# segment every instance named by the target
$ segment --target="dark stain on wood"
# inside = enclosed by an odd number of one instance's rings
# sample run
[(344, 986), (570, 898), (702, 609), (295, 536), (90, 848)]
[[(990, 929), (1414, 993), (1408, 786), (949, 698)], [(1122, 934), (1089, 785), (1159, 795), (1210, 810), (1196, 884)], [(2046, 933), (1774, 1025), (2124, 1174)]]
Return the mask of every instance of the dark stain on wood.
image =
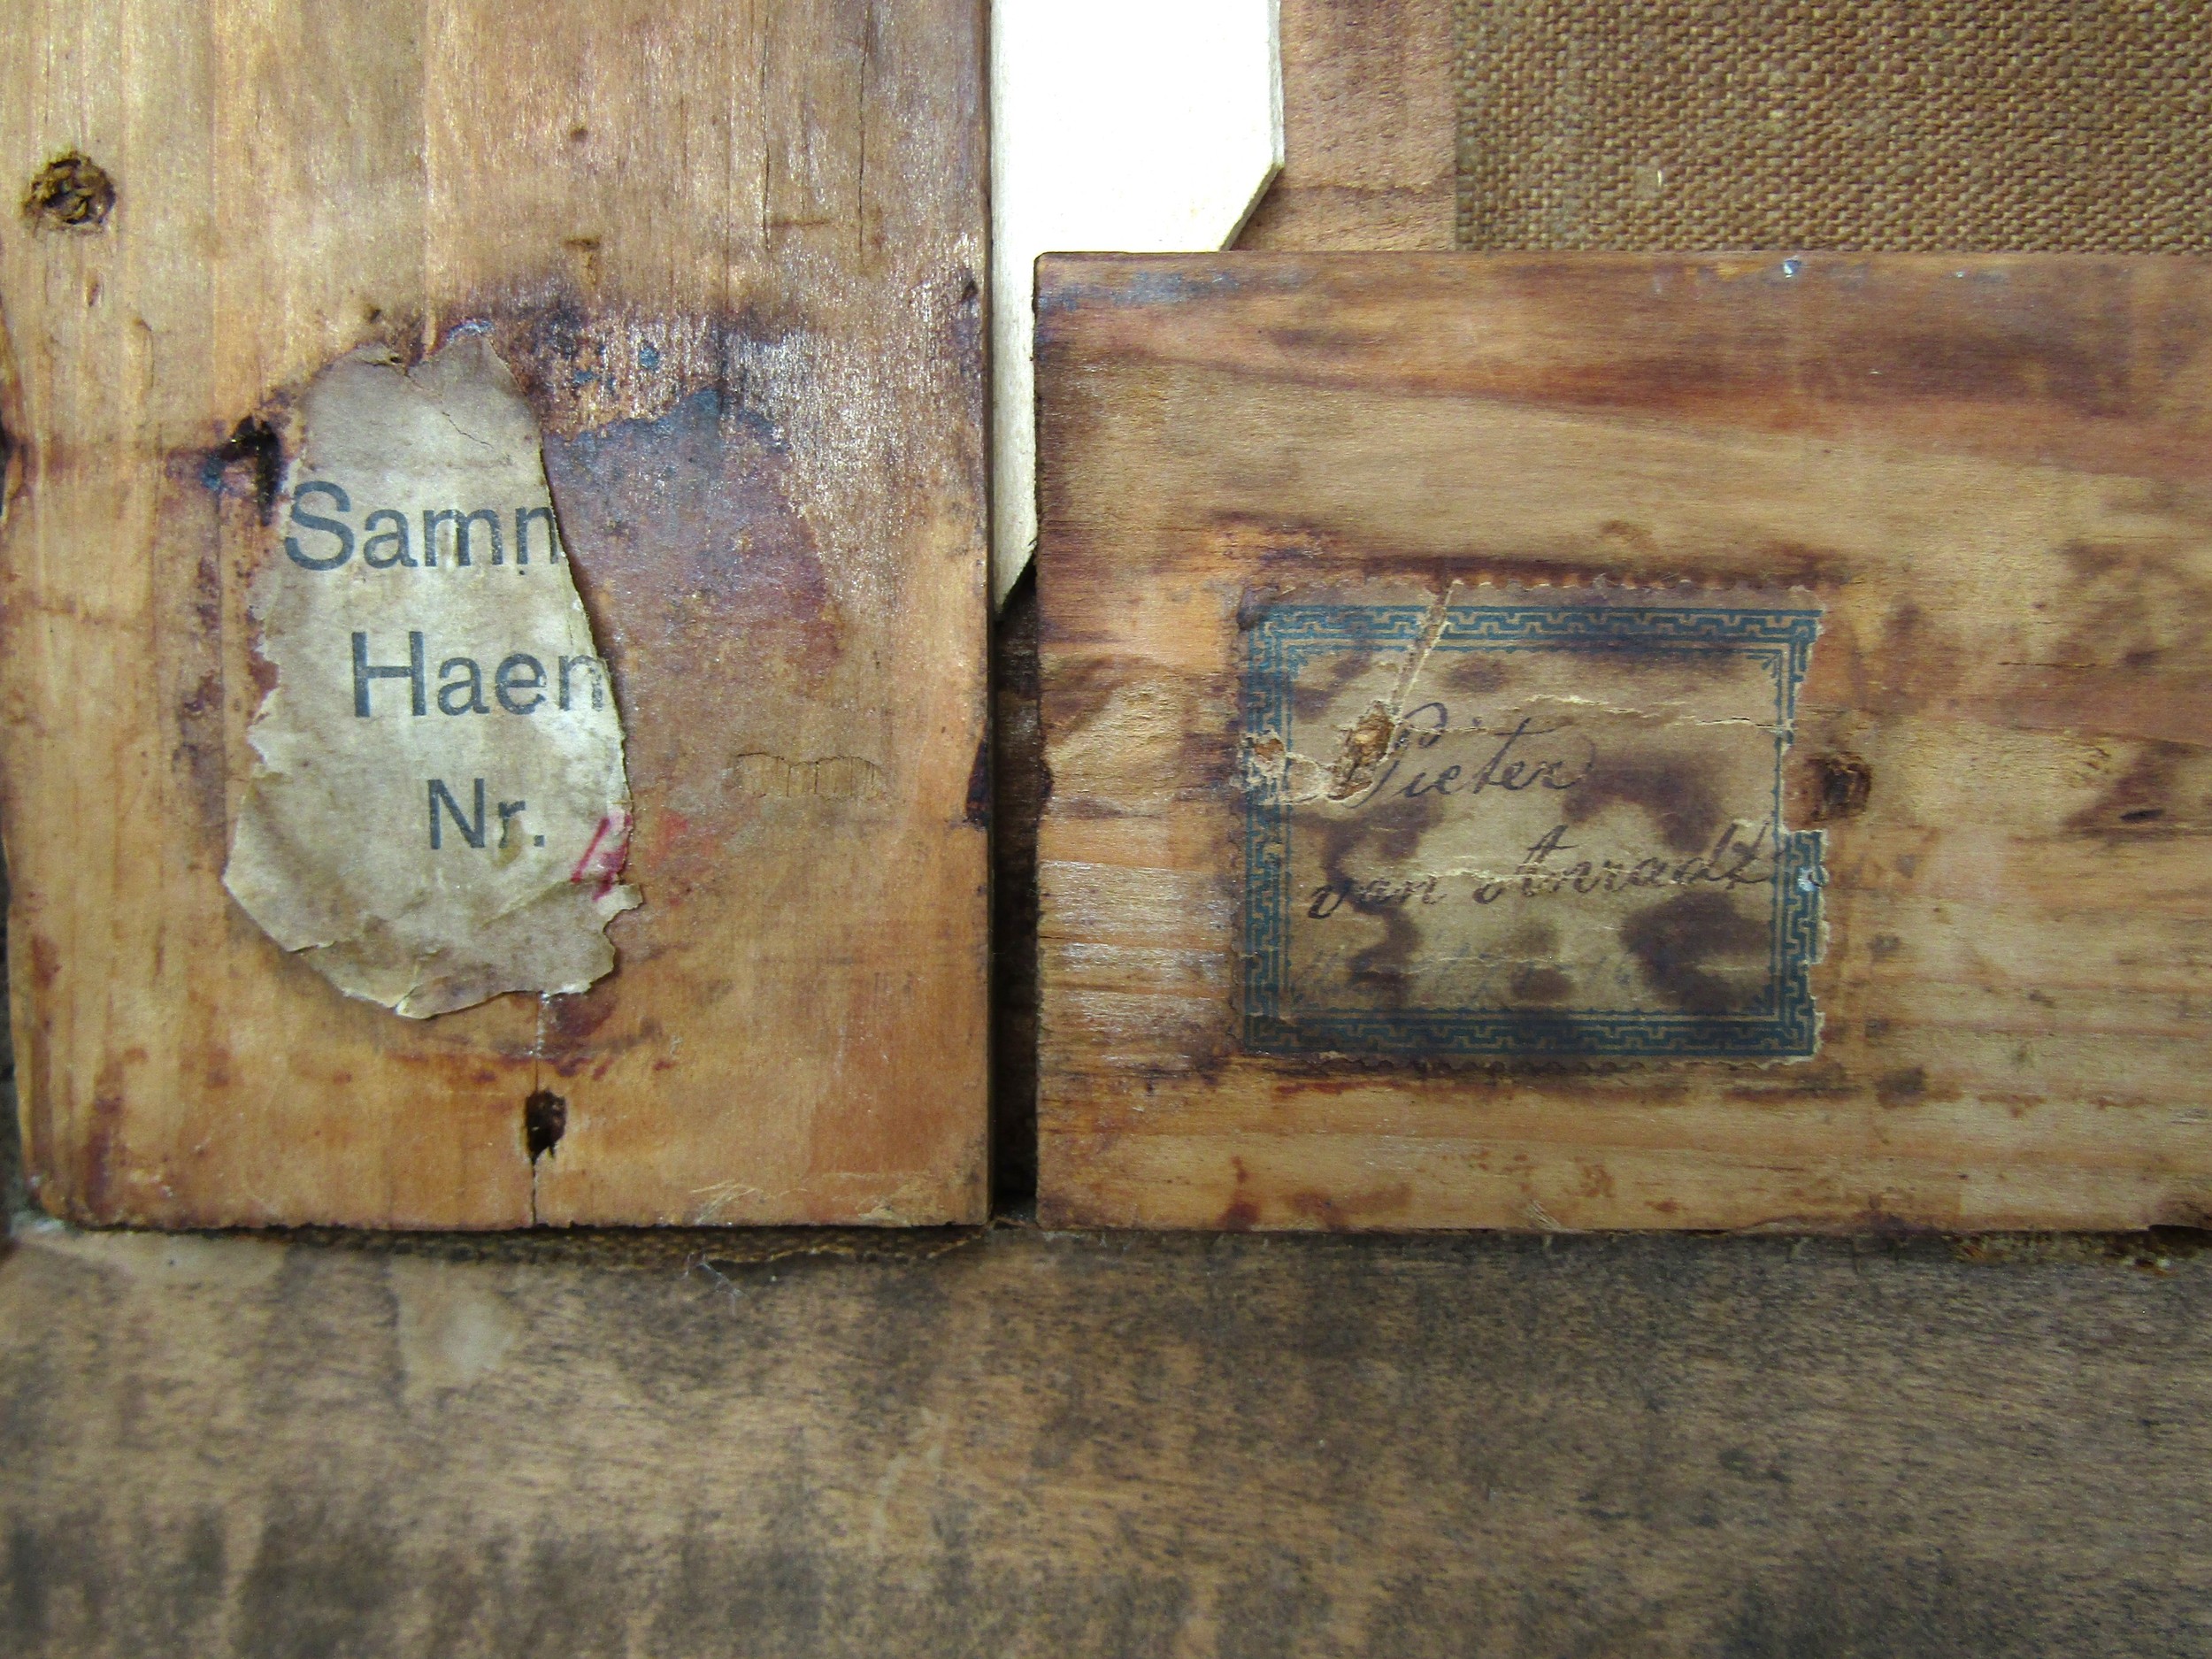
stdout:
[(514, 373), (548, 437), (572, 438), (605, 422), (604, 409), (619, 404), (667, 411), (684, 397), (710, 388), (732, 404), (745, 403), (751, 385), (746, 362), (757, 350), (784, 346), (805, 330), (808, 319), (790, 303), (755, 302), (717, 314), (686, 313), (682, 323), (697, 343), (685, 357), (698, 380), (680, 380), (653, 337), (669, 319), (610, 305), (580, 291), (565, 272), (545, 279), (545, 297), (534, 297), (512, 288), (478, 295), (455, 306), (442, 335), (470, 326), (489, 326), (495, 349)]
[(1325, 1232), (1343, 1232), (1357, 1227), (1386, 1225), (1390, 1217), (1405, 1213), (1412, 1192), (1408, 1183), (1399, 1182), (1333, 1194), (1317, 1188), (1299, 1188), (1287, 1193), (1284, 1201), (1290, 1211), (1310, 1220)]
[(1045, 720), (1057, 731), (1070, 733), (1081, 731), (1099, 717), (1116, 696), (1127, 692), (1133, 684), (1156, 672), (1155, 666), (1144, 658), (1110, 654), (1063, 663), (1041, 677), (1039, 691)]
[(177, 738), (171, 753), (172, 764), (184, 780), (186, 798), (196, 809), (202, 841), (213, 857), (219, 858), (227, 839), (228, 772), (227, 716), (223, 679), (219, 670), (211, 670), (199, 676), (176, 706)]
[[(1331, 655), (1317, 671), (1299, 679), (1291, 689), (1290, 703), (1294, 721), (1315, 721), (1327, 716), (1346, 687), (1374, 669), (1376, 657), (1364, 650), (1352, 649)], [(1348, 617), (1363, 619), (1362, 612), (1352, 611)]]
[(1790, 821), (1800, 827), (1815, 827), (1854, 818), (1865, 811), (1872, 795), (1872, 770), (1865, 760), (1847, 752), (1812, 756), (1793, 771)]
[(1525, 964), (1509, 978), (1506, 995), (1510, 1002), (1519, 1004), (1550, 1005), (1568, 1000), (1574, 995), (1576, 986), (1571, 977), (1557, 967)]
[(615, 1012), (619, 1002), (609, 981), (603, 981), (584, 992), (541, 998), (538, 1051), (565, 1075), (578, 1064), (595, 1056), (595, 1042), (601, 1027)]
[[(2144, 329), (2105, 281), (2086, 282), (2058, 263), (1980, 259), (1962, 280), (1955, 266), (1932, 258), (1909, 282), (1866, 283), (1868, 266), (1847, 255), (1650, 257), (1642, 293), (1621, 280), (1620, 268), (1578, 255), (1494, 255), (1491, 278), (1509, 312), (1517, 301), (1605, 319), (1600, 326), (1555, 337), (1525, 352), (1471, 355), (1391, 334), (1397, 383), (1409, 389), (1742, 425), (1785, 433), (1846, 433), (1862, 405), (1938, 430), (1954, 426), (1958, 408), (1978, 405), (2005, 411), (2009, 419), (1964, 439), (1997, 453), (2059, 453), (2086, 462), (2116, 436), (2162, 410), (2206, 344), (2202, 315), (2185, 306), (2169, 312), (2158, 357), (2139, 349)], [(1359, 349), (1372, 334), (1373, 280), (1285, 261), (1254, 263), (1236, 282), (1203, 285), (1198, 260), (1087, 268), (1079, 281), (1054, 270), (1053, 321), (1084, 303), (1159, 307), (1182, 296), (1194, 314), (1250, 317), (1275, 378), (1318, 385), (1358, 374), (1383, 353)], [(1448, 259), (1411, 257), (1391, 273), (1401, 292), (1451, 283)], [(1330, 319), (1287, 333), (1274, 318)], [(1789, 349), (1804, 338), (1821, 342), (1813, 357)]]
[(1617, 803), (1640, 808), (1655, 826), (1668, 847), (1678, 854), (1691, 855), (1711, 850), (1724, 826), (1726, 815), (1709, 764), (1687, 757), (1615, 750), (1603, 753), (1577, 787), (1561, 793), (1560, 810), (1569, 826), (1590, 821)]
[(1880, 1104), (1887, 1109), (1919, 1104), (1928, 1094), (1928, 1077), (1924, 1067), (1914, 1066), (1885, 1072), (1876, 1079), (1876, 1094)]
[(1753, 965), (1763, 960), (1770, 942), (1767, 927), (1719, 891), (1683, 891), (1625, 919), (1619, 929), (1622, 941), (1653, 991), (1674, 1007), (1691, 1014), (1717, 1015), (1736, 1011), (1759, 987), (1753, 979), (1716, 971), (1724, 967)]
[(818, 672), (841, 651), (842, 627), (810, 529), (794, 506), (785, 480), (789, 463), (766, 417), (733, 401), (718, 387), (688, 392), (664, 416), (614, 422), (567, 437), (548, 434), (544, 461), (565, 535), (576, 557), (580, 585), (605, 595), (594, 622), (618, 672), (623, 651), (670, 654), (669, 672), (693, 660), (714, 660), (736, 637), (757, 672)]
[(76, 1193), (62, 1194), (68, 1213), (87, 1220), (111, 1213), (115, 1183), (127, 1152), (122, 1139), (126, 1102), (123, 1065), (119, 1056), (104, 1061), (94, 1081), (80, 1181)]
[(1501, 949), (1516, 959), (1514, 967), (1504, 980), (1504, 996), (1509, 1003), (1525, 1008), (1546, 1008), (1571, 997), (1576, 988), (1573, 979), (1555, 964), (1560, 946), (1558, 929), (1549, 921), (1532, 918), (1519, 924), (1501, 943)]
[[(2139, 672), (2158, 666), (2186, 675), (2193, 691), (2212, 690), (2212, 586), (2201, 577), (2201, 543), (2163, 539), (2137, 542), (2074, 541), (2062, 549), (2078, 587), (2070, 611), (2074, 623), (2058, 649), (2062, 663)], [(2212, 513), (2200, 512), (2200, 520), (2212, 520)]]
[(661, 1047), (667, 1038), (660, 1020), (649, 1014), (609, 1033), (604, 1028), (622, 1007), (618, 972), (582, 993), (542, 998), (539, 1031), (526, 1057), (549, 1069), (557, 1076), (568, 1079), (586, 1073), (603, 1078), (614, 1058), (637, 1049)]
[(2115, 841), (2202, 833), (2212, 827), (2212, 814), (2203, 811), (2204, 804), (2187, 798), (2179, 785), (2187, 764), (2203, 758), (2203, 748), (2161, 741), (2142, 742), (2133, 758), (2096, 802), (2070, 816), (2065, 825), (2070, 833)]
[(1234, 1179), (1234, 1189), (1232, 1199), (1217, 1223), (1222, 1230), (1231, 1232), (1249, 1231), (1261, 1219), (1258, 1206), (1248, 1190), (1251, 1180), (1248, 1171), (1241, 1157), (1233, 1157), (1232, 1164)]
[[(137, 1654), (588, 1655), (715, 1652), (734, 1630), (759, 1659), (849, 1653), (1099, 1659), (1169, 1653), (1436, 1659), (1469, 1649), (1511, 1659), (1581, 1654), (2126, 1659), (2199, 1654), (2212, 1436), (2212, 1265), (2182, 1233), (2113, 1240), (1064, 1236), (1002, 1228), (984, 1235), (696, 1234), (193, 1240), (180, 1271), (158, 1266), (169, 1240), (25, 1240), (0, 1266), (0, 1318), (22, 1335), (0, 1425), (15, 1455), (0, 1501), (0, 1643), (13, 1659), (117, 1659)], [(510, 1332), (461, 1366), (440, 1333)]]
[(1371, 855), (1383, 868), (1401, 864), (1415, 856), (1421, 841), (1448, 803), (1434, 793), (1408, 799), (1402, 791), (1385, 791), (1353, 810), (1315, 808), (1298, 814), (1297, 827), (1317, 834), (1317, 859), (1325, 882), (1344, 893), (1343, 909), (1383, 926), (1384, 936), (1349, 955), (1343, 972), (1361, 1003), (1394, 1009), (1404, 1005), (1423, 938), (1420, 926), (1405, 903), (1370, 897), (1363, 888), (1368, 872), (1351, 864), (1356, 855)]
[(1507, 667), (1492, 654), (1480, 652), (1461, 653), (1441, 667), (1440, 672), (1432, 667), (1445, 687), (1465, 695), (1479, 696), (1496, 692), (1505, 685), (1509, 677)]

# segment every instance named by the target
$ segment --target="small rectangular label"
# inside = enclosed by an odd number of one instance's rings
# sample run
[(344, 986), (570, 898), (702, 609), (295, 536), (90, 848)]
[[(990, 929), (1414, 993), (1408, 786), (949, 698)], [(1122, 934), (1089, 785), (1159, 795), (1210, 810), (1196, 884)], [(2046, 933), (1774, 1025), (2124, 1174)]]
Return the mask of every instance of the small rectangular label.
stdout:
[(1251, 620), (1243, 686), (1245, 840), (1243, 1038), (1255, 1053), (1405, 1057), (1778, 1058), (1810, 1056), (1818, 1041), (1809, 971), (1819, 952), (1822, 834), (1784, 825), (1781, 771), (1820, 613), (1729, 594), (1499, 589), (1502, 597), (1471, 603), (1278, 603)]

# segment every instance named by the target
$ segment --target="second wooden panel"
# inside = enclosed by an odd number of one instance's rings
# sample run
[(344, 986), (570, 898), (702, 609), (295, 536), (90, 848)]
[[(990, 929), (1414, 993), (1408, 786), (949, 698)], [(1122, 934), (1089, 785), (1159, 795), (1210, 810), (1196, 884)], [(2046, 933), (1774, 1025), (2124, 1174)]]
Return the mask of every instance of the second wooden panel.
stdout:
[(1041, 831), (1041, 1210), (1060, 1223), (1237, 1226), (2118, 1226), (2200, 1221), (2212, 1194), (2212, 1094), (2202, 1067), (2212, 1004), (2212, 266), (2188, 260), (1233, 256), (1048, 261), (1040, 291), (1042, 695), (1052, 790)]

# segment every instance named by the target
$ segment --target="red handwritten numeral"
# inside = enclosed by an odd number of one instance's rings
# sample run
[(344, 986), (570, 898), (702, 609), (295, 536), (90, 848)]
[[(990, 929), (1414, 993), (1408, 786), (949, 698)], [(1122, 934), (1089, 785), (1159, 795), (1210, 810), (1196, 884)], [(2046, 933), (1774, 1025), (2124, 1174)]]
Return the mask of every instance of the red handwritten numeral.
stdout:
[(603, 898), (617, 887), (626, 862), (631, 820), (627, 810), (618, 808), (602, 818), (570, 877), (572, 883), (594, 885), (594, 898)]

